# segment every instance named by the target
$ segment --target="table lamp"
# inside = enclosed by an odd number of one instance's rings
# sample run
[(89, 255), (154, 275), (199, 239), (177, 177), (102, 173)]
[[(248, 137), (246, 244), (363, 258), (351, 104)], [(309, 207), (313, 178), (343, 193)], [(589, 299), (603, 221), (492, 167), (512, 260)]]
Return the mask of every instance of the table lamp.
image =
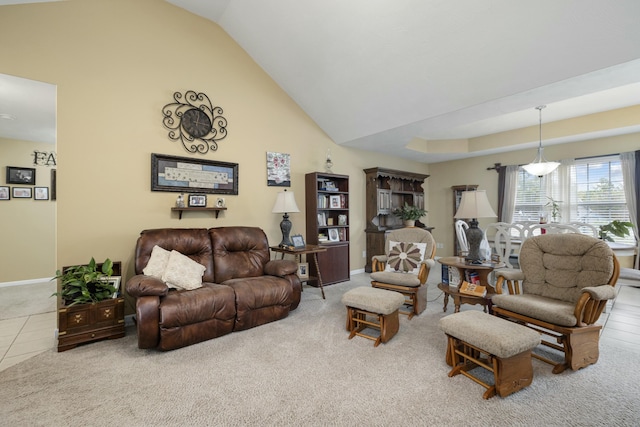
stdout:
[(478, 223), (477, 218), (486, 217), (495, 217), (497, 216), (491, 207), (487, 198), (485, 190), (477, 190), (475, 191), (466, 191), (461, 193), (462, 196), (459, 207), (454, 216), (457, 219), (471, 219), (469, 228), (466, 231), (466, 235), (469, 246), (469, 252), (466, 258), (466, 261), (473, 264), (482, 264), (482, 258), (480, 255), (480, 245), (484, 235), (483, 231), (478, 228)]
[(284, 213), (283, 218), (280, 224), (280, 228), (283, 236), (279, 247), (294, 246), (290, 239), (290, 233), (292, 225), (289, 219), (288, 213), (295, 213), (300, 212), (295, 200), (293, 192), (289, 192), (285, 189), (284, 191), (278, 193), (276, 201), (272, 210), (272, 213)]

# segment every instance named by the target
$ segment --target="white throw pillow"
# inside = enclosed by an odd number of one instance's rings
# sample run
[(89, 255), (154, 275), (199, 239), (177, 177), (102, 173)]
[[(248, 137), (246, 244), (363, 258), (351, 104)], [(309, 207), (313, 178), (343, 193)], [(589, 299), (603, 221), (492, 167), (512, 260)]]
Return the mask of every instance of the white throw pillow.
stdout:
[(168, 286), (173, 288), (190, 290), (202, 287), (202, 278), (206, 267), (184, 255), (172, 249), (165, 271), (161, 278)]
[(170, 252), (159, 246), (155, 245), (152, 250), (150, 258), (147, 264), (143, 270), (143, 274), (161, 279), (166, 268), (166, 266), (169, 260)]
[(426, 249), (426, 243), (400, 242), (390, 241), (389, 244), (390, 249), (389, 252), (385, 271), (394, 272), (399, 272), (417, 274), (421, 263), (424, 258)]

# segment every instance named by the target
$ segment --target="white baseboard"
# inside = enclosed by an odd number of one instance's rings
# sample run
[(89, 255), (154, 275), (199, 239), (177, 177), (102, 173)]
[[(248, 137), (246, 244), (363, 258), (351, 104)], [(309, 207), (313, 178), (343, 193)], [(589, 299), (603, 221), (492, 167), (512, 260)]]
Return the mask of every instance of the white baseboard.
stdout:
[(33, 279), (17, 281), (8, 282), (4, 282), (0, 283), (0, 288), (4, 287), (17, 286), (32, 284), (46, 282), (50, 281), (53, 279), (50, 277), (47, 278)]

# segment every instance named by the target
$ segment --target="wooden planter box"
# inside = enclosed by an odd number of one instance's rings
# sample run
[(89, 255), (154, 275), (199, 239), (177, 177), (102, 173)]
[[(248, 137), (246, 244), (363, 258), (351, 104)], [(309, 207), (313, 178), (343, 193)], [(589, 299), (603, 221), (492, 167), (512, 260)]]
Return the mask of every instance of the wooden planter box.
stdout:
[(58, 352), (69, 350), (80, 344), (91, 342), (107, 338), (112, 339), (125, 337), (124, 310), (124, 298), (120, 297), (91, 304), (80, 304), (67, 307), (63, 306), (58, 309)]

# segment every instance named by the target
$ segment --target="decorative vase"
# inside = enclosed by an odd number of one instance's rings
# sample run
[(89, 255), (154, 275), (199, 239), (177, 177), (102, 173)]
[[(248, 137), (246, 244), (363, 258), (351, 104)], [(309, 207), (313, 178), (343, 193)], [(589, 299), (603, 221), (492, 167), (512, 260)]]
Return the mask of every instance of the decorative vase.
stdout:
[(415, 220), (404, 220), (403, 222), (406, 228), (407, 227), (415, 227)]

